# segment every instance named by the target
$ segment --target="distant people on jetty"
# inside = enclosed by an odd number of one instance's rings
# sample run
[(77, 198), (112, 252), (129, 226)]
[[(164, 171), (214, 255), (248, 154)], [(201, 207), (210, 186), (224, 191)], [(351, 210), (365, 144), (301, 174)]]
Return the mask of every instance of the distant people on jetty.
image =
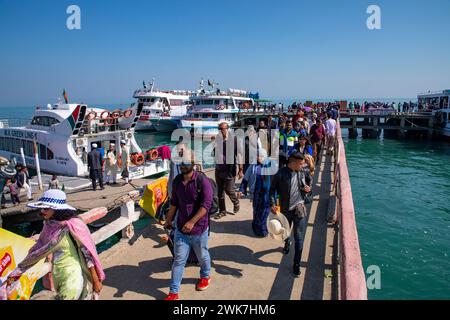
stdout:
[[(305, 158), (302, 153), (297, 152), (290, 155), (287, 167), (281, 168), (273, 178), (271, 183), (270, 192), (270, 204), (272, 212), (276, 215), (281, 213), (285, 216), (291, 225), (293, 225), (293, 230), (295, 246), (293, 269), (294, 276), (300, 276), (300, 266), (303, 244), (307, 221), (307, 212), (305, 204), (308, 195), (311, 191), (311, 177), (304, 171), (305, 162)], [(289, 236), (285, 241), (283, 253), (288, 255), (291, 245), (291, 239)], [(276, 209), (279, 205), (280, 212)]]
[(113, 185), (117, 185), (117, 175), (118, 171), (116, 154), (115, 145), (114, 143), (111, 143), (108, 150), (105, 155), (104, 163), (105, 169), (105, 182), (108, 186), (109, 185), (111, 179)]
[(130, 150), (125, 140), (121, 140), (120, 144), (121, 148), (120, 163), (122, 173), (121, 174), (122, 178), (125, 180), (125, 184), (128, 184), (131, 180), (129, 179), (129, 175), (130, 155)]
[(41, 210), (41, 215), (44, 219), (44, 226), (35, 245), (29, 251), (26, 257), (8, 277), (6, 281), (9, 285), (20, 279), (21, 275), (41, 260), (51, 256), (52, 262), (52, 275), (56, 291), (56, 300), (97, 300), (102, 288), (102, 282), (106, 278), (97, 253), (96, 247), (89, 230), (85, 223), (77, 217), (76, 209), (66, 203), (66, 195), (63, 191), (51, 189), (45, 192), (38, 202), (27, 204), (28, 207)]
[(28, 201), (32, 201), (33, 200), (32, 195), (32, 190), (30, 182), (30, 178), (26, 167), (21, 165), (17, 165), (16, 168), (17, 172), (16, 177), (17, 183), (17, 187), (20, 189), (25, 189), (27, 196)]
[[(215, 179), (218, 189), (219, 213), (213, 218), (217, 220), (222, 218), (227, 215), (225, 200), (225, 193), (229, 196), (233, 204), (233, 214), (238, 214), (240, 207), (239, 201), (235, 189), (235, 181), (237, 176), (240, 180), (244, 176), (243, 167), (243, 162), (240, 158), (237, 148), (237, 137), (233, 135), (232, 137), (229, 132), (229, 128), (228, 123), (224, 122), (219, 124), (219, 132), (217, 137), (216, 137), (214, 150), (216, 167), (215, 165)], [(227, 143), (228, 139), (235, 139), (234, 144), (233, 154), (227, 156)]]
[[(9, 190), (11, 199), (11, 201), (14, 207), (20, 204), (19, 193), (19, 189), (16, 182), (15, 178), (11, 178), (6, 181), (5, 189), (6, 188)], [(1, 207), (2, 209), (6, 208), (6, 200), (4, 192), (2, 192), (1, 199)]]
[(103, 172), (102, 174), (103, 164), (102, 157), (100, 151), (96, 148), (99, 146), (95, 143), (91, 145), (92, 149), (88, 154), (88, 165), (89, 175), (92, 182), (92, 185), (93, 191), (96, 191), (97, 185), (97, 180), (99, 181), (99, 185), (101, 190), (105, 189), (104, 188), (103, 183)]
[(180, 287), (185, 267), (191, 248), (193, 249), (198, 259), (200, 266), (200, 278), (196, 285), (196, 291), (202, 291), (208, 288), (210, 283), (211, 261), (208, 249), (209, 227), (209, 212), (213, 203), (213, 188), (207, 177), (202, 173), (194, 171), (194, 162), (183, 161), (180, 167), (181, 174), (177, 175), (173, 183), (169, 209), (166, 220), (165, 226), (169, 230), (173, 228), (172, 222), (176, 212), (177, 214), (175, 236), (173, 241), (174, 247), (174, 258), (172, 268), (170, 290), (168, 295), (165, 300), (178, 300)]
[(53, 174), (51, 180), (49, 180), (48, 187), (49, 191), (51, 189), (56, 189), (56, 190), (60, 189), (60, 187), (58, 179), (56, 174)]
[(336, 131), (337, 124), (335, 119), (333, 118), (331, 113), (327, 113), (327, 120), (325, 121), (326, 135), (326, 145), (327, 149), (330, 154), (333, 154), (335, 141)]

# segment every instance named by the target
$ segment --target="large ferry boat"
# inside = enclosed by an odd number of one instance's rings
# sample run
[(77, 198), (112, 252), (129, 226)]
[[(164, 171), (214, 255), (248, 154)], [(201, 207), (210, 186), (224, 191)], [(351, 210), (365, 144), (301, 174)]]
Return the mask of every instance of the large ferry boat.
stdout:
[(442, 135), (450, 139), (450, 89), (447, 90), (445, 90), (434, 92), (429, 92), (418, 95), (418, 104), (427, 109), (431, 109), (436, 121), (435, 122), (437, 131)]
[(234, 89), (229, 89), (226, 91), (222, 91), (218, 88), (214, 90), (215, 84), (208, 81), (208, 85), (212, 88), (210, 91), (205, 90), (203, 81), (202, 79), (200, 86), (195, 95), (191, 97), (191, 105), (188, 109), (187, 115), (180, 120), (180, 128), (195, 130), (200, 129), (205, 130), (208, 134), (213, 135), (218, 133), (218, 125), (223, 122), (227, 122), (230, 127), (234, 125), (238, 113), (252, 110), (255, 103), (246, 91)]
[[(24, 164), (28, 167), (40, 170), (45, 173), (62, 175), (84, 177), (88, 175), (87, 156), (94, 143), (105, 153), (111, 143), (115, 144), (117, 154), (120, 154), (120, 141), (125, 140), (134, 159), (139, 155), (138, 161), (129, 168), (130, 178), (139, 178), (149, 176), (167, 170), (169, 164), (164, 161), (142, 161), (142, 151), (134, 138), (134, 131), (141, 112), (143, 108), (142, 104), (135, 104), (123, 111), (118, 109), (111, 112), (100, 108), (91, 108), (84, 104), (66, 103), (59, 102), (53, 105), (48, 104), (46, 108), (36, 107), (34, 114), (30, 122), (23, 126), (9, 127), (7, 121), (3, 120), (0, 124), (0, 155), (14, 162)], [(39, 168), (37, 167), (35, 157), (38, 153)]]
[(159, 132), (170, 132), (177, 128), (179, 125), (180, 118), (186, 115), (187, 109), (190, 105), (190, 97), (195, 92), (179, 90), (170, 90), (168, 91), (154, 90), (154, 80), (148, 85), (144, 84), (144, 88), (135, 91), (133, 96), (137, 99), (138, 103), (142, 103), (144, 107), (136, 127), (136, 130), (140, 131), (155, 130)]

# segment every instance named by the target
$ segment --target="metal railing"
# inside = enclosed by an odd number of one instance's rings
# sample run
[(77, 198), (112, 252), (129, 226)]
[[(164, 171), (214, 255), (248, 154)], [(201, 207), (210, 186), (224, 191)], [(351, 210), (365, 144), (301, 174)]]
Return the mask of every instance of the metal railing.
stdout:
[(336, 196), (336, 211), (337, 219), (339, 226), (338, 245), (340, 270), (339, 275), (339, 296), (341, 300), (367, 300), (367, 289), (365, 275), (361, 257), (352, 193), (346, 158), (346, 155), (339, 122), (337, 122), (337, 128), (335, 146), (335, 166), (334, 170), (335, 174), (334, 188)]

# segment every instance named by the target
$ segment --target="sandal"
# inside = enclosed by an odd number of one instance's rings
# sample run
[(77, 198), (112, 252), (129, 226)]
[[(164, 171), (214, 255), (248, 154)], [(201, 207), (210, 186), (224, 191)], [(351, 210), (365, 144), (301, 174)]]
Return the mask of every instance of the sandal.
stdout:
[(216, 216), (212, 219), (218, 220), (226, 216), (227, 213), (226, 212), (222, 212), (220, 213)]

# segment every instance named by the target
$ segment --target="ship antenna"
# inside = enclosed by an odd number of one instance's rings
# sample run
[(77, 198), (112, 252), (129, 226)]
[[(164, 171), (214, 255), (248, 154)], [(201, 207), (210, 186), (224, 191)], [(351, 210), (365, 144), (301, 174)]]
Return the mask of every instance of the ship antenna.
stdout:
[(153, 90), (155, 82), (155, 78), (152, 78), (152, 82), (150, 84), (150, 92), (153, 92)]

